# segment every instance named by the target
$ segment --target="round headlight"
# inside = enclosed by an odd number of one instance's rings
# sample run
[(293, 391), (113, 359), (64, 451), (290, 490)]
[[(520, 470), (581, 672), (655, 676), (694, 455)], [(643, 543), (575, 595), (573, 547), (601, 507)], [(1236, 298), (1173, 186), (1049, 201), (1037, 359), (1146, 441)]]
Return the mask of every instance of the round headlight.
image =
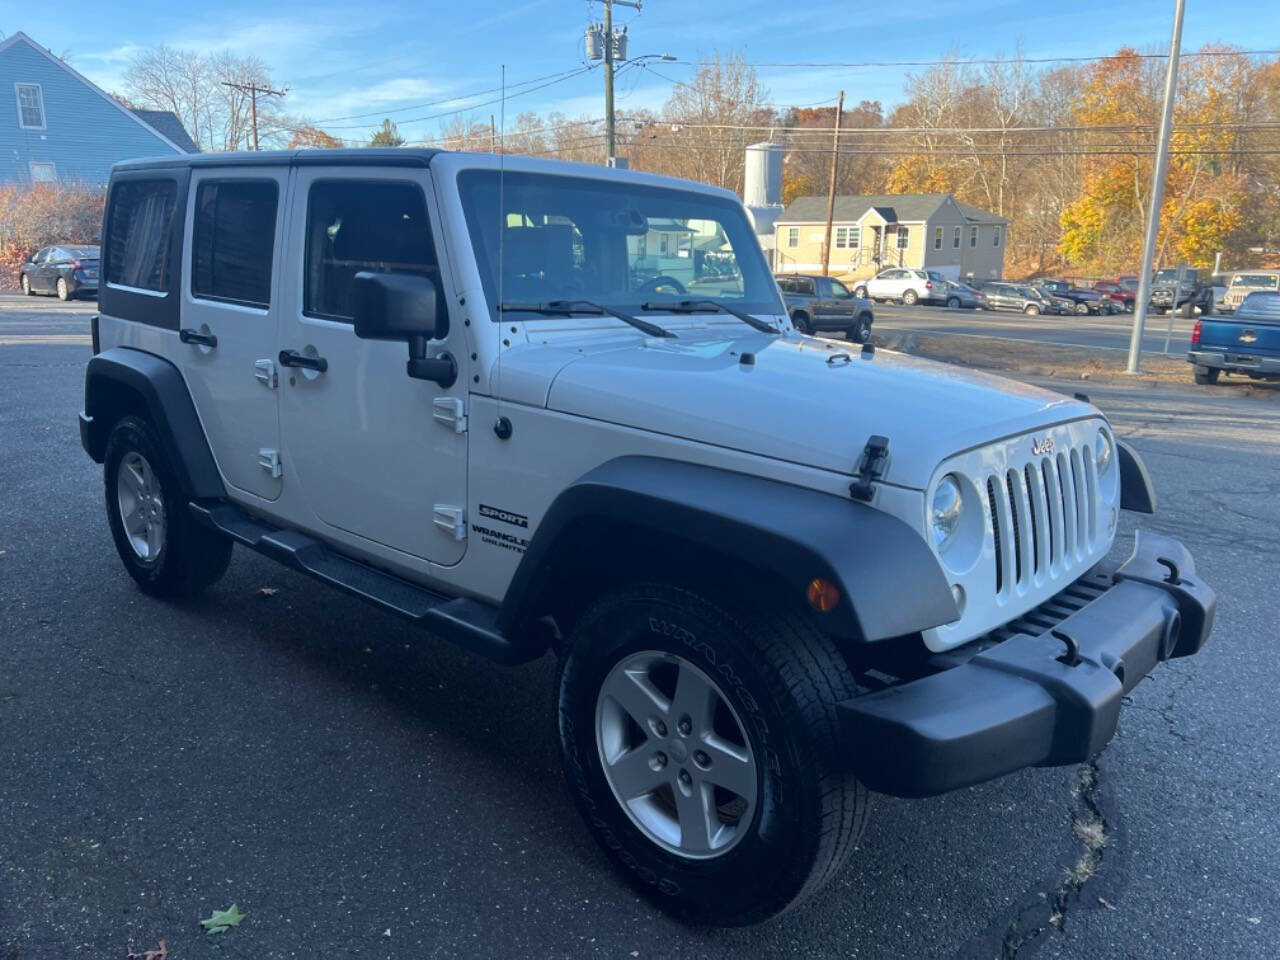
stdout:
[(1107, 473), (1114, 458), (1113, 443), (1108, 433), (1100, 429), (1095, 439), (1095, 461), (1098, 473), (1102, 475)]
[(939, 482), (933, 497), (930, 510), (930, 516), (933, 540), (936, 548), (941, 548), (951, 537), (958, 527), (962, 509), (962, 492), (954, 476), (948, 475)]

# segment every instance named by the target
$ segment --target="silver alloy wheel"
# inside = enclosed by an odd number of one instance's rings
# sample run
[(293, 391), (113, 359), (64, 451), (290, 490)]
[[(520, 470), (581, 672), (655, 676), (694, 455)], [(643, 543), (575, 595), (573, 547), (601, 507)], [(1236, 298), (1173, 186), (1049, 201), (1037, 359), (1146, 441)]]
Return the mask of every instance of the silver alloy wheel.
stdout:
[(58, 278), (56, 286), (56, 292), (59, 299), (66, 301), (69, 297), (69, 291), (65, 278)]
[(638, 829), (660, 847), (683, 857), (703, 859), (724, 854), (746, 835), (755, 812), (758, 786), (756, 766), (745, 727), (715, 681), (691, 662), (671, 653), (645, 651), (628, 656), (613, 667), (604, 680), (596, 701), (596, 742), (605, 777), (618, 802)]
[(147, 563), (153, 563), (165, 545), (166, 515), (158, 481), (149, 462), (137, 451), (130, 451), (121, 459), (117, 473), (117, 501), (126, 538), (138, 559)]

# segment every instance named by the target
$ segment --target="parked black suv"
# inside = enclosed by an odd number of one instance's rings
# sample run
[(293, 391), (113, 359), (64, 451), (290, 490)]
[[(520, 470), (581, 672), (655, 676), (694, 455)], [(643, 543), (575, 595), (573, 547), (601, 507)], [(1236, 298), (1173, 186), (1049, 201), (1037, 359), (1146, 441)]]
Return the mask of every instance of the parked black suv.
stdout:
[(847, 339), (857, 342), (866, 342), (870, 340), (873, 315), (871, 300), (855, 297), (841, 281), (824, 275), (786, 274), (775, 277), (794, 325), (800, 333), (813, 333), (822, 330), (844, 330)]
[(1193, 317), (1197, 308), (1203, 314), (1212, 314), (1214, 310), (1214, 293), (1212, 278), (1208, 272), (1189, 269), (1184, 270), (1182, 280), (1179, 285), (1177, 267), (1159, 270), (1154, 276), (1149, 304), (1154, 311), (1165, 314), (1178, 309), (1184, 317)]

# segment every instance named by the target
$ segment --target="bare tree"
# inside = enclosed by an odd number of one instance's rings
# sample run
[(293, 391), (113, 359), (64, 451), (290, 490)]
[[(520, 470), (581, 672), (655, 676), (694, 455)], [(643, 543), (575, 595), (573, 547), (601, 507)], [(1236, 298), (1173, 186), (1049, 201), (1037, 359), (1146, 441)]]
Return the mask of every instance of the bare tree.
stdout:
[[(137, 106), (174, 112), (202, 151), (221, 151), (247, 148), (251, 142), (251, 119), (248, 93), (226, 83), (270, 85), (270, 68), (259, 58), (238, 56), (227, 50), (205, 56), (193, 51), (160, 45), (143, 51), (134, 57), (125, 74), (126, 96)], [(293, 133), (279, 99), (274, 97), (259, 97), (257, 103), (259, 139), (271, 145), (283, 145)]]

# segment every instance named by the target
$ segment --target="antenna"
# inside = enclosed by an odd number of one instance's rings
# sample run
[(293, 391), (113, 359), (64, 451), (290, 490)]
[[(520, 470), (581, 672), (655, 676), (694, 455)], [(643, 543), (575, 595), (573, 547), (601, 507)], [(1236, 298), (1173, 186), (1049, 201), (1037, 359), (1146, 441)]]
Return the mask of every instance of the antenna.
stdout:
[(498, 262), (499, 273), (497, 285), (498, 301), (497, 305), (496, 344), (497, 350), (495, 380), (495, 401), (496, 417), (493, 429), (498, 438), (505, 440), (511, 436), (512, 428), (510, 420), (501, 414), (502, 395), (501, 380), (503, 349), (503, 327), (505, 320), (502, 311), (504, 299), (504, 256), (506, 221), (505, 202), (505, 64), (501, 64), (501, 95), (499, 145)]

